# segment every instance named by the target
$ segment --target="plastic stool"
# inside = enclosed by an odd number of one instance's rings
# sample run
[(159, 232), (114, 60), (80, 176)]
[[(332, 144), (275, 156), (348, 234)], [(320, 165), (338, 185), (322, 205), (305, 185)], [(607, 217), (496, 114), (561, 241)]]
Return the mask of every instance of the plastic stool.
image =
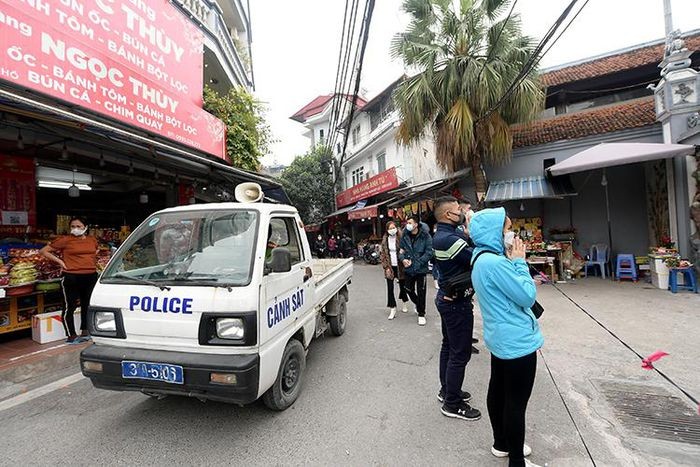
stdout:
[[(696, 275), (693, 267), (687, 268), (669, 268), (669, 289), (676, 294), (678, 289), (685, 290), (689, 290), (695, 293), (698, 293), (698, 288)], [(684, 281), (685, 285), (678, 285), (678, 273), (682, 273), (684, 277)]]
[(626, 279), (631, 279), (636, 282), (638, 280), (638, 276), (636, 268), (636, 264), (634, 255), (630, 254), (620, 254), (617, 256), (616, 271), (616, 276), (617, 280)]

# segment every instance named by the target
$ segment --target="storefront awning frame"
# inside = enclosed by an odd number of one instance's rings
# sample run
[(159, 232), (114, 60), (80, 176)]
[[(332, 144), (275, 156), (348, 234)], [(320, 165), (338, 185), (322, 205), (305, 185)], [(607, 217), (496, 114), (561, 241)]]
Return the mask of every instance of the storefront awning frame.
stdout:
[(547, 169), (550, 174), (556, 176), (622, 165), (683, 156), (692, 156), (695, 152), (695, 146), (679, 144), (645, 143), (602, 143), (578, 153), (552, 166)]
[(572, 184), (568, 176), (552, 177), (536, 176), (505, 180), (493, 181), (490, 184), (484, 201), (487, 203), (498, 203), (510, 201), (533, 199), (561, 199), (568, 196), (575, 196), (577, 193)]

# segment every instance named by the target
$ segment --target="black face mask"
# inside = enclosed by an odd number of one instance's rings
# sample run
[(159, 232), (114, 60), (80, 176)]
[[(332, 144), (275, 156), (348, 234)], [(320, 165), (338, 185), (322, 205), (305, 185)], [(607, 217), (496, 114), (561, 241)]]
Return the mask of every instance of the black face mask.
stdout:
[[(456, 224), (454, 225), (463, 225), (466, 221), (466, 214), (465, 216), (464, 212), (460, 211), (459, 216), (459, 218)], [(455, 213), (453, 212), (449, 212), (449, 214), (455, 215)]]

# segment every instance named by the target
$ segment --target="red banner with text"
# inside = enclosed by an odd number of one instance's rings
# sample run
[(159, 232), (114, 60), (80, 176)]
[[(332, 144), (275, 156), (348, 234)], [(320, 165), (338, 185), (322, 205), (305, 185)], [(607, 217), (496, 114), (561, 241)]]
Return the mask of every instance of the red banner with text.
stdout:
[(225, 126), (222, 122), (202, 109), (203, 69), (203, 32), (167, 0), (132, 1), (92, 0), (29, 1), (0, 0), (0, 78), (19, 86), (35, 90), (222, 158), (225, 154)]
[(28, 227), (36, 228), (36, 196), (35, 167), (32, 160), (4, 155), (0, 155), (0, 235), (7, 235), (20, 237), (27, 232)]
[(367, 218), (376, 218), (378, 215), (378, 207), (376, 206), (369, 207), (357, 210), (352, 210), (348, 212), (348, 220), (355, 220)]
[(339, 208), (393, 189), (399, 186), (398, 178), (395, 167), (381, 173), (338, 194), (336, 198), (337, 206)]

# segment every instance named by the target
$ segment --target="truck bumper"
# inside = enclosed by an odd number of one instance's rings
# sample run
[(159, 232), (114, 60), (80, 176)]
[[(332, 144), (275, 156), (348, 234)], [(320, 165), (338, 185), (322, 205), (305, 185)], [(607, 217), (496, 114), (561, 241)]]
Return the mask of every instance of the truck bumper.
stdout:
[[(249, 404), (257, 399), (259, 380), (259, 354), (247, 355), (233, 355), (205, 354), (126, 348), (103, 345), (92, 345), (82, 351), (80, 356), (82, 373), (89, 378), (96, 388), (121, 391), (138, 391), (151, 395), (178, 395), (241, 404)], [(125, 360), (164, 363), (183, 366), (184, 384), (174, 384), (144, 379), (127, 379), (122, 377), (121, 362)], [(222, 373), (232, 373), (236, 375), (236, 384), (220, 384), (209, 381), (211, 372)], [(102, 372), (85, 371), (85, 361), (102, 363)]]

